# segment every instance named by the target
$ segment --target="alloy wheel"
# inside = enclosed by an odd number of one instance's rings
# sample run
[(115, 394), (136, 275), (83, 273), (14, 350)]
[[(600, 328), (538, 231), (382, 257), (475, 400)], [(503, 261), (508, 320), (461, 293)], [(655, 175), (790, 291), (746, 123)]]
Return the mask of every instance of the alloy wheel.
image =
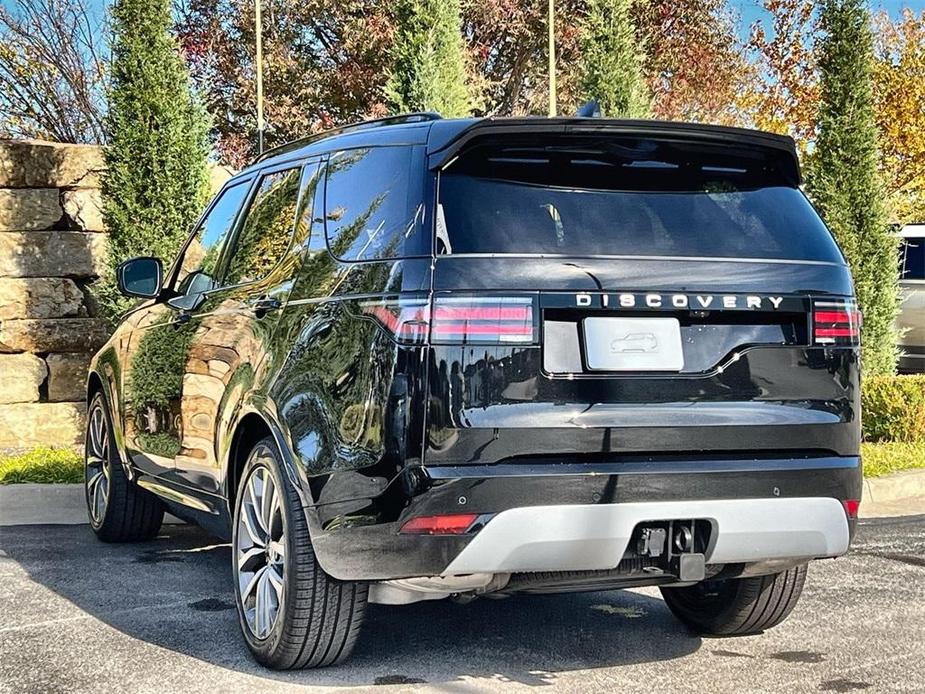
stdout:
[(285, 539), (285, 524), (278, 490), (270, 470), (262, 465), (254, 468), (246, 482), (238, 513), (237, 542), (235, 556), (235, 567), (237, 574), (237, 586), (242, 607), (249, 628), (257, 639), (266, 638), (272, 631), (283, 604), (286, 548)]
[(89, 513), (94, 526), (99, 526), (104, 520), (108, 506), (111, 483), (111, 474), (109, 456), (109, 433), (107, 419), (101, 402), (97, 400), (88, 417), (88, 428), (85, 452), (85, 484)]

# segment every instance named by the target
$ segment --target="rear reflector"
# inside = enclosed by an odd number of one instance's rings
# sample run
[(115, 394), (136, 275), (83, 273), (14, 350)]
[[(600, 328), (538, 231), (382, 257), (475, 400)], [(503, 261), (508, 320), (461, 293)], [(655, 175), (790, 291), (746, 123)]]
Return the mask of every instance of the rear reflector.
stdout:
[(815, 344), (826, 345), (839, 345), (854, 346), (859, 344), (861, 317), (856, 305), (852, 300), (843, 301), (815, 301), (813, 305), (813, 338)]
[(847, 499), (842, 502), (846, 512), (848, 518), (852, 519), (856, 519), (858, 515), (860, 500), (856, 499)]
[(535, 342), (536, 336), (534, 301), (531, 297), (435, 297), (431, 319), (431, 342), (435, 344), (468, 344), (472, 343), (491, 344), (513, 343), (526, 344)]
[(428, 516), (422, 516), (410, 520), (402, 526), (400, 532), (404, 534), (449, 535), (458, 535), (463, 534), (470, 528), (477, 518), (479, 514), (450, 514), (452, 515)]

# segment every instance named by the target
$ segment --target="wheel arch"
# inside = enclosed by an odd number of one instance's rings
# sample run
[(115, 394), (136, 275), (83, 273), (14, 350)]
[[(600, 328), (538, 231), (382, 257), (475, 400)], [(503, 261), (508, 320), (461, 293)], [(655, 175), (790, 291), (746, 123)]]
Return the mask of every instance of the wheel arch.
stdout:
[(229, 517), (233, 517), (238, 487), (242, 471), (246, 463), (249, 452), (257, 442), (269, 436), (274, 439), (288, 476), (305, 505), (310, 505), (312, 501), (309, 494), (307, 484), (303, 484), (294, 462), (292, 453), (280, 427), (266, 413), (255, 410), (250, 410), (243, 414), (235, 424), (228, 449), (227, 462), (225, 474), (225, 495), (228, 503)]

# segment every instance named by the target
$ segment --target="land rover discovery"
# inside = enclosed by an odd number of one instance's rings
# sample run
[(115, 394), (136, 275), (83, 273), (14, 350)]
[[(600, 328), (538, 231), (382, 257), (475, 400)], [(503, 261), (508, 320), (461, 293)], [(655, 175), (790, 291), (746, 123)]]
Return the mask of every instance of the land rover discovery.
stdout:
[(243, 636), (258, 661), (273, 668), (317, 667), (341, 662), (351, 652), (368, 603), (403, 604), (423, 600), (660, 586), (668, 608), (689, 627), (705, 634), (753, 634), (780, 623), (797, 603), (810, 561), (844, 555), (854, 530), (861, 491), (859, 447), (859, 318), (848, 268), (835, 242), (801, 191), (798, 158), (790, 138), (742, 129), (661, 122), (593, 119), (442, 119), (431, 113), (352, 125), (273, 150), (227, 182), (209, 206), (170, 267), (145, 257), (128, 260), (117, 271), (121, 291), (139, 299), (92, 362), (87, 388), (86, 491), (91, 527), (104, 542), (140, 541), (155, 538), (166, 510), (231, 541), (234, 592)]

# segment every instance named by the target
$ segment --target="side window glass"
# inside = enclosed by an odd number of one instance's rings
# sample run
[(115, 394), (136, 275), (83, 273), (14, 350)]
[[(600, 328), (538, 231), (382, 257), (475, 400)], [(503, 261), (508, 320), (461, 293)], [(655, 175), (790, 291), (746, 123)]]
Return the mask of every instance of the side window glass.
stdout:
[(208, 290), (217, 284), (216, 272), (219, 255), (231, 231), (235, 219), (250, 186), (250, 182), (246, 181), (232, 185), (220, 193), (219, 197), (199, 226), (194, 236), (188, 245), (183, 256), (177, 284), (181, 293), (190, 294)]
[(292, 237), (299, 191), (301, 168), (294, 168), (265, 175), (260, 181), (258, 188), (248, 209), (237, 238), (224, 280), (222, 284), (228, 286), (261, 280), (275, 267), (289, 247)]
[(423, 172), (412, 164), (413, 149), (409, 147), (395, 146), (347, 150), (335, 153), (328, 162), (325, 213), (328, 245), (333, 255), (343, 260), (357, 261), (422, 255), (415, 242), (422, 234), (415, 232), (420, 226), (419, 217), (423, 212)]

